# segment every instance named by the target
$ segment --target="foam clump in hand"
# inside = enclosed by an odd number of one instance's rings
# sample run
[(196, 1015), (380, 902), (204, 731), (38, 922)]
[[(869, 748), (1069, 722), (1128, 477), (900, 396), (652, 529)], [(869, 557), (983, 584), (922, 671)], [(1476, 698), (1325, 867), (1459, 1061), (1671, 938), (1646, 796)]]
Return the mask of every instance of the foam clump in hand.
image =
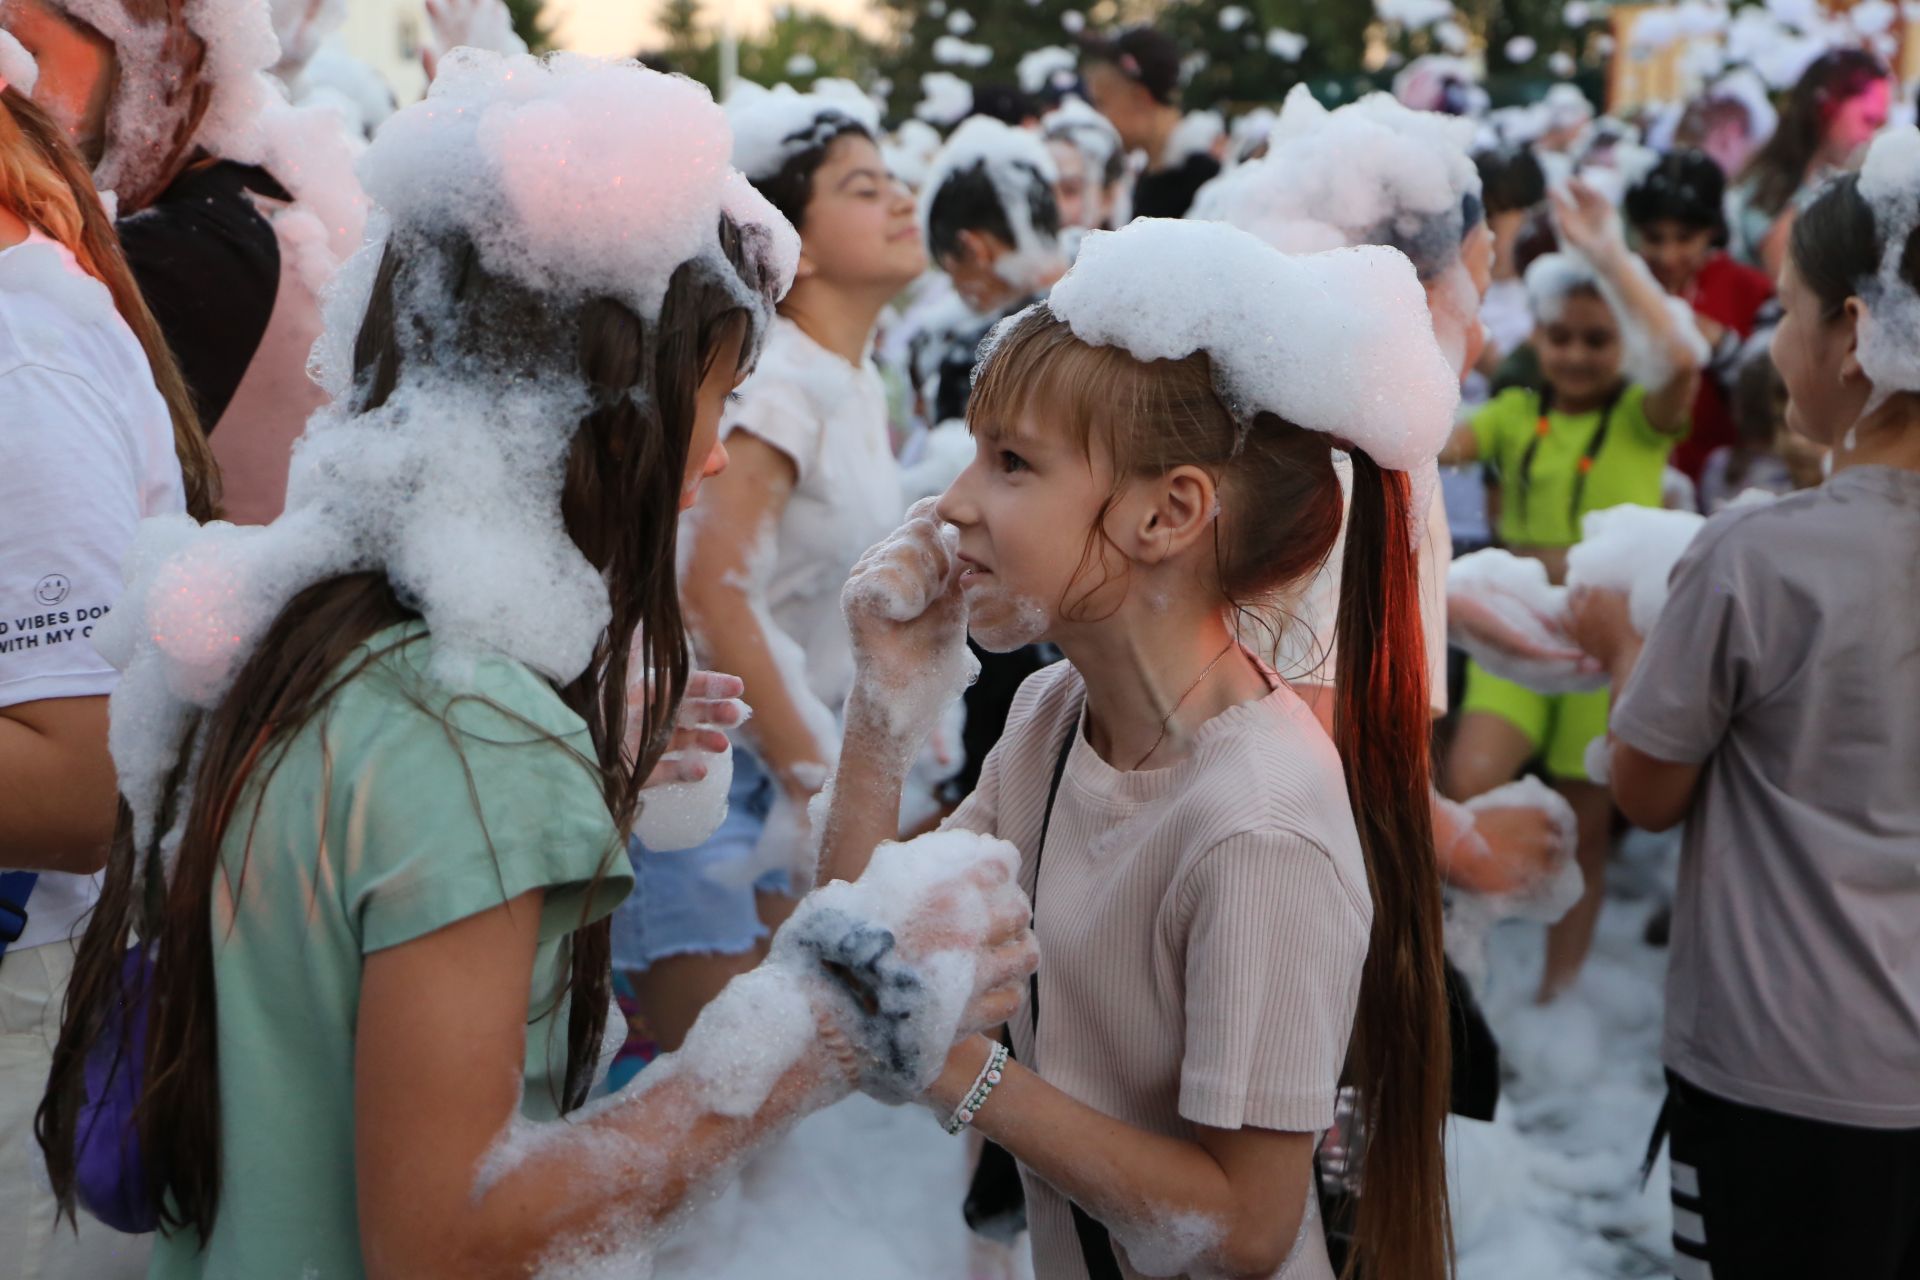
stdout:
[(1605, 686), (1607, 674), (1587, 659), (1567, 634), (1567, 589), (1551, 585), (1544, 563), (1494, 547), (1460, 557), (1450, 566), (1447, 579), (1449, 638), (1489, 672), (1540, 692), (1555, 693), (1591, 690)]
[(1054, 287), (1046, 304), (1083, 342), (1121, 348), (1138, 360), (1179, 359), (1205, 350), (1222, 400), (1244, 423), (1263, 412), (1352, 443), (1384, 467), (1410, 472), (1429, 469), (1451, 431), (1459, 396), (1459, 382), (1436, 342), (1422, 287), (1407, 257), (1395, 249), (1367, 246), (1300, 255), (1282, 253), (1238, 227), (1204, 222), (1141, 218), (1120, 231), (1090, 233), (1073, 268)]
[(711, 838), (725, 820), (729, 810), (728, 797), (733, 775), (732, 752), (702, 754), (707, 774), (697, 781), (671, 783), (644, 791), (640, 811), (635, 823), (634, 834), (648, 850), (675, 852), (696, 848)]
[[(1552, 856), (1540, 870), (1505, 894), (1474, 893), (1455, 887), (1448, 888), (1444, 944), (1449, 958), (1470, 978), (1484, 976), (1486, 936), (1493, 926), (1506, 919), (1522, 919), (1548, 924), (1558, 921), (1581, 899), (1586, 880), (1577, 859), (1579, 823), (1569, 801), (1539, 779), (1529, 775), (1468, 800), (1463, 806), (1469, 818), (1492, 808), (1538, 808), (1553, 821), (1558, 839)], [(1477, 857), (1492, 856), (1476, 834), (1469, 839), (1478, 844)], [(1454, 856), (1477, 856), (1471, 850)]]
[(1920, 219), (1920, 132), (1910, 127), (1885, 130), (1872, 142), (1859, 178), (1858, 193), (1872, 210), (1875, 232), (1883, 247), (1879, 273), (1859, 283), (1860, 295), (1868, 307), (1860, 325), (1859, 362), (1874, 387), (1873, 407), (1895, 392), (1920, 392), (1920, 294), (1902, 277), (1901, 266), (1909, 242)]
[[(578, 319), (565, 304), (608, 293), (651, 318), (674, 271), (689, 264), (738, 296), (758, 340), (791, 273), (781, 243), (795, 234), (727, 165), (726, 121), (699, 88), (638, 66), (565, 56), (548, 63), (461, 50), (449, 56), (432, 96), (395, 116), (366, 155), (369, 182), (388, 206), (375, 221), (376, 239), (346, 266), (330, 291), (314, 368), (334, 402), (312, 419), (290, 462), (285, 511), (272, 525), (246, 529), (174, 519), (144, 522), (130, 554), (127, 591), (102, 630), (102, 651), (125, 672), (112, 697), (110, 747), (142, 847), (154, 836), (164, 788), (196, 712), (216, 708), (272, 623), (305, 588), (349, 573), (380, 572), (433, 634), (429, 675), (454, 691), (468, 687), (480, 659), (504, 656), (564, 685), (586, 671), (611, 616), (606, 582), (569, 535), (560, 502), (573, 440), (596, 400), (578, 366)], [(381, 403), (354, 381), (352, 350), (384, 259), (399, 360)], [(458, 301), (449, 244), (470, 236), (494, 282)], [(749, 267), (734, 270), (719, 244), (722, 210), (755, 215), (740, 226)], [(659, 173), (634, 170), (641, 157), (658, 164)], [(647, 136), (640, 148), (612, 140)]]
[(979, 990), (1005, 976), (979, 973), (975, 952), (1000, 916), (1026, 907), (1016, 883), (1019, 851), (1004, 840), (955, 830), (927, 835), (903, 843), (882, 845), (858, 881), (833, 883), (811, 892), (775, 938), (768, 963), (826, 976), (835, 985), (837, 1014), (862, 1059), (861, 1090), (882, 1101), (900, 1103), (917, 1098), (934, 1082), (956, 1040), (985, 1028), (964, 1025), (964, 1014)]
[(1706, 520), (1696, 513), (1628, 505), (1587, 512), (1582, 521), (1583, 539), (1568, 552), (1566, 582), (1570, 591), (1588, 588), (1619, 590), (1627, 593), (1632, 624), (1641, 636), (1649, 635), (1667, 600), (1670, 573)]

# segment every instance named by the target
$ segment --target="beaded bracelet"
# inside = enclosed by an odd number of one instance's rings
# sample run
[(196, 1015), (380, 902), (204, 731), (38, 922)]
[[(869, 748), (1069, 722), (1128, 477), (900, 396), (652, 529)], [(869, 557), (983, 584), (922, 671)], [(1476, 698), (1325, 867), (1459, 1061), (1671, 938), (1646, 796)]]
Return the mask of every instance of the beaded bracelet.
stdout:
[(964, 1099), (944, 1127), (948, 1135), (957, 1135), (971, 1123), (997, 1084), (1001, 1081), (1009, 1050), (1004, 1044), (995, 1043), (984, 1066)]

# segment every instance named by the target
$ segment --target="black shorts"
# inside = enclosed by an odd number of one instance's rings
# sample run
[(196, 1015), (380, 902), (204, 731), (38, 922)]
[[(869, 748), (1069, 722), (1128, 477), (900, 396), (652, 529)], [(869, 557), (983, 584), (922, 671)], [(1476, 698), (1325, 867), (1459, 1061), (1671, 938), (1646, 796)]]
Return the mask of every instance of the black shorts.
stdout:
[(1672, 1180), (1674, 1275), (1682, 1280), (1911, 1280), (1920, 1277), (1920, 1130), (1879, 1130), (1824, 1123), (1735, 1103), (1708, 1093), (1669, 1073), (1668, 1119)]

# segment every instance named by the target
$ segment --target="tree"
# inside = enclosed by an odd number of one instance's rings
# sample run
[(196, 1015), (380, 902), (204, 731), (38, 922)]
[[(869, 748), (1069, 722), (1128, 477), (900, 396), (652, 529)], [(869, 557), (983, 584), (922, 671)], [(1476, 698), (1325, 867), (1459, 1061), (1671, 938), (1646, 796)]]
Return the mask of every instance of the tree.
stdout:
[(553, 28), (544, 15), (545, 0), (505, 0), (515, 33), (526, 43), (531, 52), (543, 52), (552, 47)]
[(675, 58), (690, 58), (711, 41), (702, 24), (700, 0), (663, 0), (657, 21), (664, 39), (664, 52)]
[(1280, 101), (1296, 82), (1309, 81), (1322, 101), (1342, 100), (1373, 86), (1360, 75), (1374, 12), (1365, 0), (1329, 4), (1322, 0), (1239, 0), (1225, 5), (1213, 0), (1173, 0), (1160, 14), (1157, 23), (1189, 53), (1191, 73), (1185, 92), (1186, 106), (1226, 109)]

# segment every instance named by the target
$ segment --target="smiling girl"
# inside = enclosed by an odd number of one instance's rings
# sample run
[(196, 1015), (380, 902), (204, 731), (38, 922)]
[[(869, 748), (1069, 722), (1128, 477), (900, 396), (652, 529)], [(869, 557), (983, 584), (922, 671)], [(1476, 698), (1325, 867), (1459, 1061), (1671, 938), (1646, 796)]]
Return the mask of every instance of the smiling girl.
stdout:
[[(1584, 513), (1624, 503), (1659, 507), (1665, 460), (1686, 430), (1699, 375), (1699, 358), (1654, 277), (1632, 259), (1610, 205), (1594, 191), (1578, 184), (1553, 196), (1560, 235), (1579, 256), (1551, 255), (1536, 262), (1526, 273), (1544, 389), (1511, 388), (1494, 399), (1453, 435), (1442, 462), (1491, 462), (1501, 475), (1500, 536), (1509, 550), (1541, 560), (1556, 583), (1564, 578), (1567, 551), (1579, 538)], [(1604, 789), (1587, 779), (1586, 746), (1605, 732), (1607, 693), (1540, 694), (1470, 663), (1460, 725), (1447, 757), (1444, 786), (1453, 800), (1464, 801), (1512, 780), (1530, 759), (1541, 756), (1552, 784), (1573, 806), (1579, 820), (1579, 859), (1588, 884), (1585, 896), (1550, 932), (1539, 998), (1547, 1002), (1573, 981), (1584, 962), (1602, 899), (1611, 809)], [(1626, 354), (1629, 337), (1652, 354), (1639, 382), (1627, 377)]]
[[(1381, 247), (1293, 259), (1224, 224), (1147, 220), (1089, 237), (1076, 266), (1048, 297), (999, 330), (969, 409), (978, 457), (933, 510), (925, 506), (862, 575), (889, 576), (895, 602), (873, 610), (871, 589), (848, 595), (860, 668), (828, 828), (829, 876), (855, 876), (899, 788), (898, 703), (961, 624), (992, 651), (1048, 639), (1068, 657), (1027, 681), (978, 787), (949, 824), (1018, 843), (1043, 955), (1028, 1014), (1010, 1024), (1014, 1066), (982, 1036), (960, 1045), (927, 1100), (956, 1132), (971, 1123), (1013, 1154), (1023, 1170), (1037, 1275), (1331, 1277), (1314, 1195), (1314, 1154), (1344, 1081), (1357, 1089), (1369, 1182), (1392, 1192), (1361, 1199), (1358, 1258), (1368, 1274), (1427, 1280), (1445, 1273), (1448, 1247), (1440, 1142), (1448, 1079), (1438, 900), (1427, 796), (1427, 683), (1408, 477), (1444, 440), (1458, 393), (1406, 258)], [(1236, 634), (1329, 556), (1342, 522), (1333, 437), (1351, 449), (1355, 474), (1341, 598), (1336, 748), (1309, 707)], [(1334, 390), (1363, 380), (1385, 388), (1363, 404)]]

